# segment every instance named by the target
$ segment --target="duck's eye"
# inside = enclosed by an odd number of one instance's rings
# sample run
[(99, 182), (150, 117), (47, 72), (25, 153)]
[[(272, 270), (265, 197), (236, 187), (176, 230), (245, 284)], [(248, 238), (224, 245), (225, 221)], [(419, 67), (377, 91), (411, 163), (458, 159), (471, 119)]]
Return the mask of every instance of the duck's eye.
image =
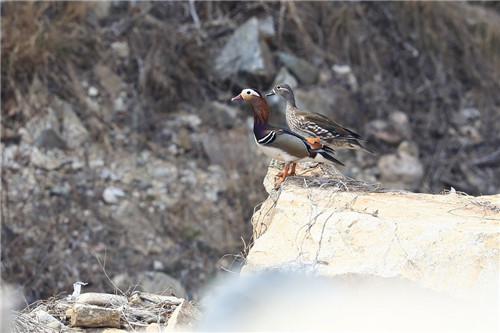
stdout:
[(248, 96), (249, 95), (252, 93), (249, 91), (246, 92)]
[(281, 89), (281, 86), (277, 86), (277, 89)]

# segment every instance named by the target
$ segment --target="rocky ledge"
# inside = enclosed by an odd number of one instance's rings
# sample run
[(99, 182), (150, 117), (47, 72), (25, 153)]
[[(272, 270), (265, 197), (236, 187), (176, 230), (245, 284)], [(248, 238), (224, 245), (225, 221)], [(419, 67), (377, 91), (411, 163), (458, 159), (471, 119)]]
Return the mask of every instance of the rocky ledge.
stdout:
[(453, 192), (439, 195), (388, 191), (342, 178), (321, 178), (308, 176), (318, 172), (317, 168), (298, 171), (299, 176), (289, 178), (277, 192), (272, 185), (278, 168), (271, 166), (264, 182), (270, 195), (253, 217), (254, 243), (249, 253), (242, 274), (277, 268), (310, 270), (322, 276), (335, 276), (347, 274), (360, 274), (386, 278), (399, 278), (429, 289), (446, 293), (451, 296), (466, 299), (475, 295), (494, 295), (499, 275), (500, 213), (500, 195), (473, 197)]

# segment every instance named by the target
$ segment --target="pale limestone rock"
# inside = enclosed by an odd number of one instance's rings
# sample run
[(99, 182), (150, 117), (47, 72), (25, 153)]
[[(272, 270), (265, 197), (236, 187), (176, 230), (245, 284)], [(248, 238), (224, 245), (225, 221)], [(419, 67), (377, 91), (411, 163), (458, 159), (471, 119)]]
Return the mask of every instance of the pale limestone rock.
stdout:
[[(253, 217), (255, 243), (249, 253), (243, 274), (273, 268), (309, 268), (320, 275), (331, 276), (352, 273), (407, 279), (427, 288), (466, 298), (476, 295), (494, 295), (498, 288), (500, 241), (500, 195), (478, 197), (388, 192), (384, 193), (352, 192), (335, 191), (331, 188), (310, 187), (305, 189), (300, 181), (291, 180), (286, 182), (278, 192), (273, 192)], [(274, 174), (270, 171), (268, 178)]]

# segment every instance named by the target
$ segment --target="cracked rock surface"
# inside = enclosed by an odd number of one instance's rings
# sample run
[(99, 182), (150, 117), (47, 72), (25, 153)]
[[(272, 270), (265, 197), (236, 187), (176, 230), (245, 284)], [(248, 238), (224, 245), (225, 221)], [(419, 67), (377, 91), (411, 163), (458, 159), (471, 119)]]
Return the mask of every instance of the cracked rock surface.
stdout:
[[(322, 276), (334, 276), (346, 274), (363, 274), (388, 278), (399, 278), (414, 282), (423, 287), (461, 298), (468, 298), (472, 295), (488, 294), (496, 284), (498, 275), (500, 228), (500, 195), (474, 197), (461, 195), (455, 193), (438, 195), (412, 193), (408, 192), (360, 191), (359, 183), (355, 188), (347, 180), (326, 179), (322, 187), (311, 183), (315, 178), (307, 176), (314, 171), (298, 169), (298, 176), (289, 178), (278, 192), (267, 186), (270, 196), (252, 218), (255, 241), (243, 270), (244, 274), (274, 268), (293, 270), (305, 268)], [(267, 184), (271, 183), (278, 169), (270, 167), (266, 180)]]

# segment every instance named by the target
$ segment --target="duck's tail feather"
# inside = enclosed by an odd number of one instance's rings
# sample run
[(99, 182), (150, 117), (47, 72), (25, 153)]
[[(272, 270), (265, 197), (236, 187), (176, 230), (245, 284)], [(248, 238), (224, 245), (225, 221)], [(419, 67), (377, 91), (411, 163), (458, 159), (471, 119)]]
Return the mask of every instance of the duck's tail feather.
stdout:
[[(323, 147), (314, 151), (318, 154), (315, 158), (316, 160), (318, 156), (318, 155), (327, 161), (331, 162), (344, 166), (344, 163), (336, 159), (334, 156), (335, 151), (331, 148), (327, 146), (323, 146)], [(321, 161), (321, 158), (318, 159)]]

